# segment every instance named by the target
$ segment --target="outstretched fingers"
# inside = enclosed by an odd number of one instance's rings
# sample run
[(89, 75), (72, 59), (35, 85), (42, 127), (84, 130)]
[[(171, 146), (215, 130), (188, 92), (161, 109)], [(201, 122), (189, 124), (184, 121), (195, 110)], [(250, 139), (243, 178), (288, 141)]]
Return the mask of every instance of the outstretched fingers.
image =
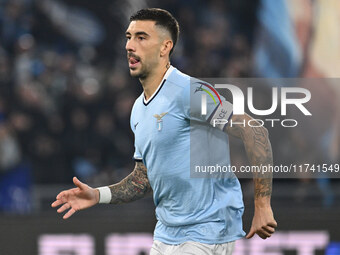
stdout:
[(58, 194), (56, 198), (58, 200), (65, 200), (70, 193), (71, 193), (73, 189), (70, 190), (64, 191), (63, 191)]
[(51, 204), (51, 207), (56, 207), (61, 205), (69, 201), (69, 196), (74, 194), (78, 192), (79, 190), (79, 188), (74, 188), (72, 189), (60, 192), (57, 196), (55, 201)]
[(62, 204), (63, 204), (62, 200), (58, 200), (58, 199), (52, 203), (51, 206), (52, 207), (56, 207)]
[(72, 206), (68, 203), (65, 203), (64, 205), (60, 207), (57, 211), (59, 213), (61, 213), (70, 208)]
[(62, 219), (67, 219), (73, 215), (77, 211), (88, 207), (93, 205), (93, 196), (91, 192), (93, 193), (92, 189), (87, 185), (78, 180), (75, 176), (73, 179), (73, 181), (76, 187), (71, 189), (62, 191), (57, 195), (56, 200), (50, 206), (55, 207), (61, 206), (56, 212), (61, 213), (66, 212)]
[(75, 209), (71, 208), (63, 217), (63, 219), (67, 219), (73, 215), (76, 211)]
[(73, 182), (76, 186), (82, 190), (83, 190), (88, 186), (80, 181), (79, 180), (77, 177), (73, 177)]

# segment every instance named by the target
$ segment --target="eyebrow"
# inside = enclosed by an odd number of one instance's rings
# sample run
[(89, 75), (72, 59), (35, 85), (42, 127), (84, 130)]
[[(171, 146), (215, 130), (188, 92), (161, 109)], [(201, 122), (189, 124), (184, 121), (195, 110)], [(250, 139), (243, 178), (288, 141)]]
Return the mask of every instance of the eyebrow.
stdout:
[[(148, 36), (151, 36), (147, 33), (143, 31), (138, 31), (140, 32), (136, 32), (135, 35), (137, 36), (142, 35), (150, 37)], [(128, 36), (129, 35), (131, 35), (131, 33), (129, 32), (124, 33)]]

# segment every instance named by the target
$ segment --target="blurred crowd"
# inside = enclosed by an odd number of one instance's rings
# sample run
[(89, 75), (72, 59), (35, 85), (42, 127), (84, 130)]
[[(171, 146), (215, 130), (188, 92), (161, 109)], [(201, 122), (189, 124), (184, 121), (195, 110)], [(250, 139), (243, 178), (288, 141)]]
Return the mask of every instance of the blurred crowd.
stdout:
[[(116, 41), (109, 42), (119, 53), (106, 56), (99, 55), (100, 48), (93, 45), (74, 42), (58, 30), (62, 29), (46, 18), (34, 1), (9, 0), (3, 2), (1, 8), (0, 31), (1, 35), (0, 64), (1, 81), (0, 90), (0, 166), (2, 174), (21, 163), (28, 164), (32, 171), (34, 183), (67, 183), (74, 174), (86, 179), (105, 173), (119, 172), (119, 169), (130, 171), (132, 167), (133, 136), (129, 126), (129, 115), (134, 100), (142, 92), (138, 81), (129, 77), (124, 54), (124, 39), (124, 34), (117, 35)], [(202, 77), (223, 76), (246, 76), (249, 68), (251, 30), (249, 26), (255, 18), (255, 13), (250, 13), (248, 24), (231, 25), (240, 17), (224, 14), (230, 11), (225, 1), (213, 1), (192, 7), (191, 1), (182, 4), (164, 0), (162, 7), (171, 10), (181, 24), (181, 38), (172, 61), (174, 65), (188, 73)], [(55, 38), (57, 33), (62, 35), (52, 43), (48, 38), (50, 33)], [(246, 6), (235, 6), (241, 10)], [(117, 57), (120, 61), (113, 61)]]
[[(155, 1), (109, 1), (100, 6), (92, 1), (30, 0), (0, 0), (0, 175), (3, 179), (17, 168), (27, 172), (34, 184), (70, 183), (71, 177), (77, 175), (83, 180), (102, 185), (118, 181), (132, 170), (133, 164), (133, 135), (129, 126), (130, 111), (135, 99), (143, 90), (137, 80), (129, 76), (124, 46), (125, 40), (124, 32), (127, 26), (129, 15), (140, 8), (151, 6), (165, 8), (174, 14), (181, 26), (180, 40), (172, 58), (172, 64), (184, 72), (197, 77), (250, 77), (256, 75), (254, 68), (254, 50), (260, 41), (255, 37), (259, 22), (258, 12), (265, 1), (216, 0), (212, 1), (177, 0)], [(294, 75), (301, 75), (299, 69)], [(263, 93), (263, 99), (269, 94)]]

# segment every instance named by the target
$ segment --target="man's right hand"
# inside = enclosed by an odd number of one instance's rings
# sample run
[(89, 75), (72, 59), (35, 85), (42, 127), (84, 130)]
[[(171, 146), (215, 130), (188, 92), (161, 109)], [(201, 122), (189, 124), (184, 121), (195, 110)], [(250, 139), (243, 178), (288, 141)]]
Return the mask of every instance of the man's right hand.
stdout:
[(74, 184), (78, 187), (72, 189), (66, 190), (59, 193), (56, 198), (56, 201), (53, 202), (51, 206), (56, 207), (62, 205), (56, 212), (61, 213), (68, 209), (68, 211), (63, 217), (64, 220), (70, 217), (77, 211), (85, 209), (91, 207), (95, 205), (99, 202), (99, 190), (92, 188), (85, 184), (81, 182), (75, 177), (73, 179)]

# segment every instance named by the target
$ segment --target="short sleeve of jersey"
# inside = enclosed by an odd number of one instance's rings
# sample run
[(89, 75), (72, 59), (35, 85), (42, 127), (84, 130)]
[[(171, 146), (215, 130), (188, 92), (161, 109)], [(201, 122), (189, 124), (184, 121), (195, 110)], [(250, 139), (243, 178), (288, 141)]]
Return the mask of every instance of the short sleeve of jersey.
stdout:
[(133, 157), (134, 160), (137, 161), (142, 161), (142, 156), (140, 152), (136, 146), (136, 143), (135, 145), (135, 151)]
[[(136, 144), (136, 140), (135, 139), (134, 148), (135, 146), (135, 151), (133, 157), (134, 160), (137, 161), (142, 161), (142, 155)], [(133, 115), (133, 113), (131, 113), (130, 124), (131, 129), (133, 132), (135, 136), (135, 132), (136, 124), (138, 125), (138, 123), (134, 124)]]
[(185, 88), (185, 93), (183, 93), (185, 97), (183, 100), (184, 102), (184, 109), (186, 117), (187, 118), (193, 121), (204, 122), (209, 124), (222, 130), (226, 127), (232, 115), (232, 104), (217, 92), (213, 86), (207, 83), (197, 80), (191, 80), (190, 85)]

